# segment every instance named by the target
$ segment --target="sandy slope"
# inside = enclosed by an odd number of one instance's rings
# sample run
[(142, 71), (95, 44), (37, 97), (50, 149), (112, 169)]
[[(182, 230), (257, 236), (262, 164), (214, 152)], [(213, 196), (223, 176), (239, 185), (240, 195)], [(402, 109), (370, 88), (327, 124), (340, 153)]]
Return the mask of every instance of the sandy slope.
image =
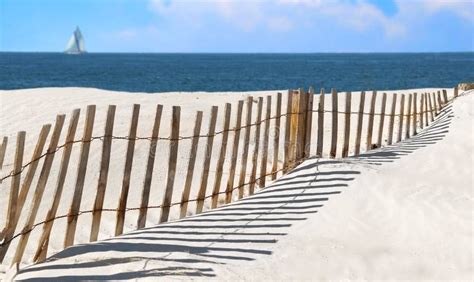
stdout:
[(115, 239), (72, 247), (52, 257), (48, 262), (27, 268), (19, 274), (18, 279), (37, 278), (64, 281), (78, 279), (130, 279), (143, 278), (152, 280), (161, 277), (207, 279), (211, 276), (221, 280), (304, 279), (456, 279), (470, 280), (474, 279), (473, 258), (473, 176), (474, 134), (473, 129), (474, 95), (467, 95), (456, 100), (429, 128), (412, 139), (394, 146), (371, 152), (359, 158), (342, 160), (310, 159), (276, 183), (250, 198), (226, 207), (180, 221), (127, 234)]

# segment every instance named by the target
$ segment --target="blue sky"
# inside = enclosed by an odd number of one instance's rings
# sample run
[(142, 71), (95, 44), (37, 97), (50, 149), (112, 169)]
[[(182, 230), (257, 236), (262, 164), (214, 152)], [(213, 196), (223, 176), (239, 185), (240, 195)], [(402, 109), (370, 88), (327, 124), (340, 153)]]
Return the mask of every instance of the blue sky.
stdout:
[(0, 51), (62, 51), (76, 26), (80, 27), (85, 37), (87, 51), (92, 52), (415, 52), (474, 51), (474, 15), (474, 0), (192, 0), (6, 0), (0, 0)]

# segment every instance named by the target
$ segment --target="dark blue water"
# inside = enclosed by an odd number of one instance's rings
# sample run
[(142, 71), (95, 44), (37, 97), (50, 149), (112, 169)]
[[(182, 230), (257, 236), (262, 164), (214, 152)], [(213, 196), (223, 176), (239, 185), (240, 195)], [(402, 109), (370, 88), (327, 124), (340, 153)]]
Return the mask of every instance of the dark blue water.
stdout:
[(0, 53), (0, 89), (12, 89), (46, 87), (91, 87), (114, 90), (141, 92), (185, 91), (237, 91), (286, 89), (312, 86), (328, 88), (334, 87), (340, 90), (400, 89), (424, 87), (451, 87), (462, 81), (474, 81), (474, 53), (464, 53), (379, 54), (99, 54), (67, 55), (59, 53)]

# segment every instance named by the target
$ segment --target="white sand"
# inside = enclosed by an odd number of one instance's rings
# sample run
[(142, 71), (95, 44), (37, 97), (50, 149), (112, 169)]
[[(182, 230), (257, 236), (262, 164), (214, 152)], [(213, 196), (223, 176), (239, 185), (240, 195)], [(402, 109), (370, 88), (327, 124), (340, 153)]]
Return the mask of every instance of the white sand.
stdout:
[[(354, 158), (344, 162), (307, 161), (275, 186), (241, 203), (182, 222), (154, 227), (112, 240), (71, 248), (57, 255), (63, 259), (32, 267), (18, 278), (41, 276), (50, 278), (115, 279), (153, 278), (164, 275), (215, 275), (220, 279), (412, 279), (472, 279), (472, 247), (473, 97), (469, 95), (454, 101), (452, 112), (431, 129), (411, 141), (370, 155), (367, 160)], [(170, 105), (182, 105), (183, 132), (192, 130), (195, 110), (204, 110), (206, 115), (211, 105), (222, 106), (226, 101), (234, 103), (250, 93), (218, 94), (117, 94), (103, 90), (69, 88), (65, 89), (42, 89), (0, 92), (1, 106), (0, 135), (14, 136), (18, 129), (27, 130), (27, 150), (32, 148), (41, 124), (54, 121), (54, 114), (91, 104), (98, 105), (97, 121), (94, 135), (101, 134), (107, 104), (117, 104), (116, 135), (127, 135), (131, 103), (142, 103), (140, 136), (149, 136), (156, 102), (165, 105), (161, 137), (169, 134)], [(121, 155), (112, 164), (107, 197), (120, 192), (125, 146), (114, 142), (114, 150), (119, 150)], [(138, 206), (144, 169), (139, 169), (132, 176), (132, 187), (138, 187), (130, 193), (129, 206)], [(87, 179), (82, 208), (90, 209), (95, 193), (97, 172)], [(161, 203), (162, 188), (157, 188), (165, 176), (156, 174), (151, 205)], [(104, 216), (101, 238), (109, 237), (113, 231), (114, 215)], [(136, 165), (144, 168), (148, 144), (137, 144)], [(78, 233), (76, 242), (87, 242), (90, 225), (80, 219)], [(90, 170), (96, 170), (100, 158), (100, 144), (93, 145)], [(59, 237), (50, 246), (58, 250), (62, 244), (61, 229), (65, 226), (58, 222), (54, 227)], [(2, 183), (0, 205), (5, 210), (9, 183)], [(127, 214), (126, 231), (133, 229), (137, 215)], [(152, 211), (147, 226), (156, 223), (159, 211)], [(160, 170), (166, 165), (166, 152), (156, 163)], [(11, 153), (6, 160), (2, 175), (11, 168)], [(358, 108), (358, 93), (354, 93), (353, 110)], [(395, 92), (400, 93), (435, 91), (418, 89)], [(67, 209), (70, 199), (62, 201), (62, 213)], [(48, 185), (45, 198), (51, 197), (52, 185)], [(273, 94), (277, 92), (260, 92), (251, 94), (255, 96)], [(114, 209), (117, 201), (113, 199), (105, 203)], [(32, 243), (25, 256), (31, 255), (36, 246)], [(373, 133), (376, 140), (378, 123), (376, 119)], [(203, 123), (203, 133), (207, 132), (206, 118)], [(368, 95), (366, 99), (366, 112), (370, 101)], [(47, 208), (42, 205), (43, 217)], [(331, 198), (327, 203), (320, 198)], [(184, 156), (179, 162), (186, 164)], [(209, 187), (214, 183), (211, 175)], [(340, 100), (340, 110), (345, 104)], [(352, 129), (357, 124), (353, 118)], [(339, 120), (342, 129), (342, 115)], [(219, 118), (218, 130), (222, 124)], [(70, 170), (75, 173), (74, 164)], [(176, 189), (180, 194), (179, 183)]]

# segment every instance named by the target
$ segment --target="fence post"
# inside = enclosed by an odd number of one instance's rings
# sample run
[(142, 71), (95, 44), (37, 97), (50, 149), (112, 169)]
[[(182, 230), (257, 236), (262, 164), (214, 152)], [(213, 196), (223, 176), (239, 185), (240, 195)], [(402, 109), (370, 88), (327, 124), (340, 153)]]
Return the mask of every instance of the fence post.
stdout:
[(437, 98), (440, 112), (441, 110), (442, 109), (444, 105), (441, 98), (441, 94), (439, 90), (437, 92)]
[(250, 135), (252, 112), (253, 97), (250, 95), (247, 99), (247, 110), (245, 130), (243, 148), (241, 162), (241, 168), (239, 176), (238, 192), (238, 197), (239, 199), (243, 198), (244, 192), (244, 187), (246, 175), (246, 171), (248, 160), (248, 155), (250, 136)]
[(281, 108), (282, 93), (277, 93), (277, 97), (276, 114), (274, 131), (273, 142), (273, 158), (272, 175), (271, 180), (275, 180), (277, 176), (278, 167), (279, 145), (280, 134), (281, 130), (280, 130)]
[(50, 143), (47, 152), (50, 153), (46, 155), (40, 175), (37, 184), (30, 207), (25, 224), (22, 230), (22, 234), (19, 240), (15, 254), (12, 263), (12, 265), (16, 263), (20, 263), (22, 258), (30, 235), (30, 231), (34, 223), (43, 195), (47, 182), (52, 164), (54, 159), (55, 153), (61, 133), (65, 117), (64, 115), (57, 115), (55, 126), (52, 134)]
[(296, 142), (296, 149), (295, 166), (303, 159), (305, 150), (306, 132), (305, 133), (306, 128), (307, 100), (308, 95), (303, 88), (300, 88), (298, 92), (299, 97), (298, 116), (298, 124)]
[(262, 113), (263, 97), (259, 97), (258, 100), (258, 107), (256, 123), (256, 132), (254, 138), (254, 149), (252, 159), (252, 166), (249, 184), (249, 195), (252, 195), (254, 193), (254, 189), (256, 182), (256, 178), (257, 166), (259, 149), (260, 135), (260, 129)]
[(88, 105), (87, 108), (86, 117), (82, 141), (79, 163), (77, 171), (77, 175), (74, 193), (68, 213), (66, 230), (64, 242), (63, 246), (65, 248), (74, 244), (75, 232), (77, 224), (78, 213), (80, 206), (82, 195), (89, 154), (91, 140), (96, 109), (96, 105)]
[(5, 155), (8, 142), (8, 137), (6, 136), (4, 136), (2, 142), (2, 144), (0, 148), (0, 169), (2, 169)]
[(325, 92), (324, 88), (321, 88), (319, 97), (318, 108), (318, 123), (317, 144), (317, 150), (316, 154), (318, 157), (322, 157), (323, 148), (324, 130), (324, 110), (325, 112), (324, 105)]
[(438, 109), (437, 101), (436, 100), (436, 96), (435, 92), (432, 92), (432, 98), (434, 106), (434, 116), (437, 116), (439, 112)]
[(337, 152), (337, 148), (338, 122), (338, 95), (337, 90), (333, 88), (331, 91), (332, 107), (332, 137), (331, 141), (330, 158), (335, 158)]
[(413, 96), (412, 94), (409, 94), (408, 99), (407, 120), (406, 123), (405, 139), (411, 138), (410, 137), (410, 133), (411, 133), (410, 129), (411, 121), (411, 111)]
[(358, 118), (357, 130), (356, 135), (355, 144), (354, 155), (359, 155), (360, 151), (360, 146), (362, 133), (363, 121), (364, 112), (365, 98), (365, 91), (362, 91), (360, 95), (359, 105)]
[(240, 100), (237, 107), (237, 113), (235, 129), (232, 149), (232, 153), (231, 162), (229, 170), (229, 175), (226, 188), (226, 192), (225, 203), (230, 203), (232, 200), (232, 196), (234, 188), (234, 183), (236, 167), (237, 162), (239, 145), (241, 128), (242, 112), (244, 101)]
[(174, 183), (176, 171), (178, 151), (179, 141), (180, 119), (180, 106), (173, 106), (172, 111), (171, 127), (170, 140), (170, 148), (168, 162), (168, 168), (166, 185), (162, 203), (161, 208), (161, 213), (159, 223), (166, 222), (168, 221), (170, 208), (171, 206), (173, 190)]
[(8, 207), (7, 214), (6, 226), (3, 232), (1, 232), (3, 239), (4, 244), (0, 250), (0, 263), (2, 263), (10, 245), (10, 241), (15, 231), (17, 223), (16, 216), (17, 202), (21, 178), (25, 139), (26, 133), (27, 132), (21, 131), (17, 133), (16, 144), (16, 148), (14, 161), (13, 168), (13, 174), (11, 182), (11, 187), (9, 197)]
[(447, 104), (448, 102), (448, 98), (446, 89), (443, 89), (442, 92), (443, 94), (444, 104)]
[(417, 133), (417, 104), (418, 100), (417, 98), (417, 94), (416, 91), (413, 95), (413, 135), (416, 135)]
[(424, 127), (424, 112), (425, 114), (424, 109), (424, 94), (419, 95), (421, 96), (420, 105), (420, 128), (423, 129)]
[(189, 199), (195, 164), (198, 145), (200, 132), (201, 128), (203, 111), (197, 111), (196, 115), (192, 141), (190, 152), (190, 157), (188, 163), (186, 178), (184, 188), (182, 194), (180, 206), (180, 219), (186, 216)]
[(125, 164), (124, 169), (124, 174), (122, 184), (122, 188), (118, 205), (117, 210), (116, 217), (115, 236), (122, 234), (124, 225), (126, 211), (128, 195), (130, 186), (130, 180), (133, 162), (135, 142), (138, 122), (139, 116), (140, 104), (134, 104), (133, 108), (131, 124), (129, 132)]
[(305, 138), (304, 153), (304, 157), (307, 158), (310, 156), (311, 146), (312, 129), (313, 113), (314, 93), (314, 89), (311, 85), (308, 90), (307, 97), (306, 101), (307, 99), (306, 120)]
[(405, 98), (405, 94), (401, 94), (400, 107), (399, 123), (398, 132), (397, 142), (401, 142), (402, 138), (403, 130), (404, 112)]
[(231, 109), (231, 103), (226, 103), (225, 107), (224, 118), (224, 122), (223, 131), (219, 156), (216, 166), (215, 180), (212, 195), (211, 204), (211, 208), (215, 208), (217, 207), (219, 195), (221, 184), (223, 168), (225, 159), (228, 140), (228, 136), (230, 123)]
[(266, 183), (267, 167), (268, 155), (269, 133), (270, 126), (271, 110), (271, 105), (272, 101), (271, 96), (267, 96), (266, 103), (266, 113), (265, 117), (264, 136), (262, 150), (262, 156), (260, 169), (259, 186), (263, 188), (263, 186), (264, 188)]
[(390, 145), (393, 143), (393, 134), (395, 117), (396, 109), (397, 95), (396, 93), (392, 95), (392, 104), (390, 117), (389, 122), (389, 128), (388, 139), (387, 144)]
[(382, 144), (383, 133), (385, 116), (386, 101), (387, 95), (388, 94), (384, 93), (383, 92), (382, 101), (379, 126), (377, 143), (377, 147), (380, 148)]
[(300, 104), (300, 100), (301, 98), (299, 92), (293, 90), (292, 94), (293, 98), (292, 99), (292, 105), (291, 126), (290, 131), (289, 152), (290, 156), (289, 161), (289, 167), (287, 168), (291, 169), (295, 167), (297, 156), (298, 144), (297, 146), (298, 134), (298, 123)]
[(424, 93), (424, 99), (425, 115), (425, 126), (426, 128), (429, 124), (429, 118), (428, 113), (429, 115), (428, 103), (428, 99), (429, 95), (426, 93)]
[(345, 105), (345, 121), (344, 136), (344, 140), (342, 152), (342, 157), (344, 158), (348, 156), (349, 147), (350, 131), (351, 108), (351, 92), (346, 92)]
[(213, 106), (211, 110), (211, 115), (208, 133), (207, 142), (205, 150), (205, 156), (204, 160), (202, 173), (201, 178), (200, 188), (198, 194), (196, 209), (196, 215), (202, 212), (206, 195), (206, 190), (208, 181), (210, 162), (211, 162), (213, 142), (215, 133), (216, 122), (218, 110), (218, 106)]
[(372, 93), (371, 101), (369, 118), (368, 125), (367, 134), (366, 147), (366, 151), (368, 151), (372, 149), (372, 138), (374, 121), (375, 107), (376, 101), (376, 97), (377, 93), (378, 92), (374, 91)]
[(288, 90), (287, 99), (287, 103), (285, 123), (285, 128), (284, 149), (284, 155), (283, 170), (284, 174), (288, 169), (289, 164), (291, 157), (290, 145), (291, 131), (291, 122), (293, 114), (292, 115), (293, 99), (293, 94), (292, 90)]
[(147, 162), (145, 175), (144, 184), (142, 192), (141, 199), (139, 214), (137, 221), (137, 230), (146, 226), (146, 220), (150, 193), (150, 189), (152, 180), (154, 164), (155, 160), (157, 143), (160, 129), (161, 120), (163, 105), (157, 105), (150, 143)]
[(458, 86), (455, 86), (454, 89), (454, 96), (455, 98), (458, 97)]
[(63, 189), (66, 176), (75, 135), (79, 118), (80, 113), (80, 109), (75, 109), (72, 113), (69, 123), (68, 129), (65, 142), (65, 145), (61, 160), (60, 167), (56, 184), (53, 201), (45, 219), (41, 236), (37, 246), (36, 252), (33, 259), (36, 262), (42, 261), (46, 259), (49, 240), (50, 234), (54, 223), (54, 219), (56, 215), (59, 205)]

